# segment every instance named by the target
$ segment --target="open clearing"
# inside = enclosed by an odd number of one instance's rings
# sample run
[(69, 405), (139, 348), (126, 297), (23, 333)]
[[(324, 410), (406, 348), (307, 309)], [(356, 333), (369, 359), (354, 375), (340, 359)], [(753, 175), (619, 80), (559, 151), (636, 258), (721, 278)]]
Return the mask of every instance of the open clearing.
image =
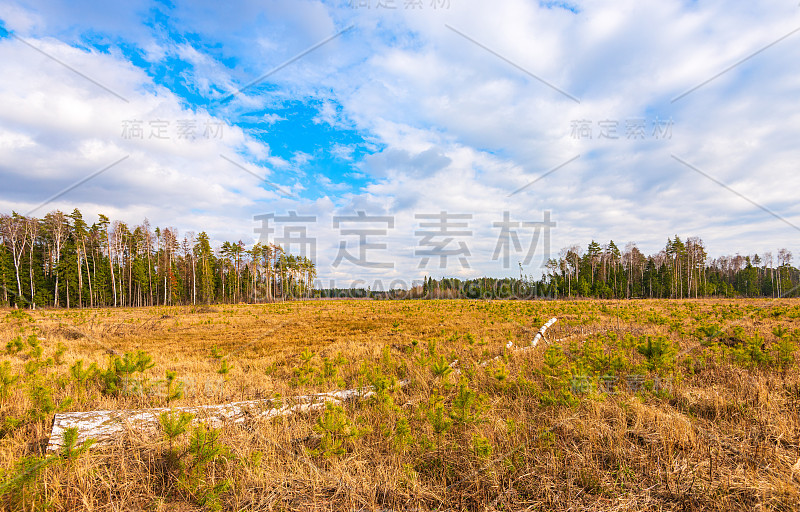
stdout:
[[(800, 341), (800, 301), (785, 300), (497, 301), (315, 301), (266, 304), (77, 310), (0, 311), (0, 404), (0, 463), (3, 509), (175, 510), (216, 509), (378, 510), (479, 509), (713, 510), (748, 509), (797, 510), (800, 506), (800, 387), (794, 349)], [(286, 397), (359, 387), (374, 386), (374, 395), (303, 414), (207, 429), (171, 414), (156, 432), (131, 432), (113, 445), (46, 454), (45, 450), (56, 412), (187, 406), (273, 398), (278, 406)], [(520, 352), (505, 347), (527, 347), (537, 330), (552, 316), (559, 319), (538, 347)]]

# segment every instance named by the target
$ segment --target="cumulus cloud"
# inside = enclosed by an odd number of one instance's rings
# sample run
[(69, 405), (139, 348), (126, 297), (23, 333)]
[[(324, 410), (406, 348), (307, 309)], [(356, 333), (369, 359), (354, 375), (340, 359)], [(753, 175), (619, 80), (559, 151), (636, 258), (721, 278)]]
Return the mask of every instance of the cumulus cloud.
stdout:
[(418, 177), (433, 174), (447, 166), (453, 161), (438, 149), (431, 147), (419, 153), (412, 155), (407, 150), (392, 148), (382, 152), (373, 154), (364, 158), (364, 169), (374, 176), (386, 176), (389, 172), (400, 173), (413, 177)]
[[(85, 51), (49, 39), (32, 42), (44, 51), (112, 90), (126, 100), (113, 95), (81, 76), (13, 39), (0, 40), (0, 54), (7, 72), (0, 80), (0, 99), (7, 107), (0, 114), (0, 171), (4, 184), (0, 208), (24, 213), (38, 207), (40, 215), (53, 208), (70, 209), (77, 206), (87, 210), (87, 214), (101, 212), (137, 222), (147, 216), (155, 223), (193, 227), (193, 213), (207, 213), (215, 219), (207, 228), (220, 230), (220, 234), (231, 233), (232, 218), (240, 219), (247, 206), (276, 197), (275, 192), (263, 186), (258, 179), (227, 163), (219, 155), (226, 154), (244, 161), (263, 159), (269, 157), (269, 148), (250, 139), (240, 129), (201, 111), (188, 110), (169, 90), (154, 86), (142, 71), (112, 55)], [(112, 163), (126, 157), (123, 161), (63, 195), (51, 204), (39, 207), (43, 200), (88, 177)], [(270, 177), (271, 169), (250, 163), (260, 176)]]

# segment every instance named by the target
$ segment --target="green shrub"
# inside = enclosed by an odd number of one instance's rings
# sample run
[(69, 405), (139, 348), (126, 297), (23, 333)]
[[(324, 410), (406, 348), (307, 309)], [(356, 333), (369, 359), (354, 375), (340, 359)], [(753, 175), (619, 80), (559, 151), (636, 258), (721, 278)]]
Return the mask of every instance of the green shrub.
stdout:
[(457, 393), (452, 402), (449, 417), (453, 420), (454, 424), (462, 426), (479, 421), (480, 415), (483, 411), (483, 404), (484, 398), (470, 388), (466, 379), (462, 379), (459, 384), (459, 388)]
[(441, 453), (442, 437), (451, 427), (453, 423), (449, 416), (445, 411), (442, 397), (438, 395), (431, 395), (426, 413), (427, 419), (433, 430), (436, 437), (436, 443), (437, 453), (441, 460)]
[(125, 353), (123, 357), (115, 356), (111, 357), (108, 368), (101, 374), (102, 390), (104, 394), (117, 396), (132, 394), (140, 389), (140, 384), (132, 380), (133, 373), (142, 373), (151, 368), (156, 364), (152, 362), (152, 357), (142, 350), (135, 352)]
[(776, 366), (782, 370), (785, 371), (793, 366), (795, 361), (794, 354), (796, 352), (797, 348), (796, 344), (788, 337), (785, 336), (780, 338), (773, 346), (773, 360)]
[(393, 434), (395, 445), (398, 448), (402, 451), (406, 446), (410, 445), (413, 441), (412, 431), (408, 419), (404, 417), (399, 417), (395, 423)]
[(312, 455), (324, 457), (328, 457), (341, 456), (347, 452), (347, 443), (363, 435), (364, 431), (358, 429), (346, 416), (342, 407), (327, 402), (323, 413), (316, 423), (313, 429), (317, 433), (322, 435), (318, 448), (309, 451)]
[(676, 349), (666, 337), (660, 336), (654, 338), (651, 336), (643, 336), (637, 346), (637, 351), (647, 359), (645, 365), (648, 370), (662, 373), (673, 369), (674, 365), (674, 358), (676, 353)]
[(179, 462), (180, 456), (175, 450), (174, 445), (177, 438), (186, 432), (187, 428), (194, 419), (194, 415), (190, 413), (184, 412), (175, 413), (171, 411), (160, 413), (158, 419), (164, 435), (169, 444), (169, 449), (167, 453), (167, 459), (172, 467), (176, 466)]
[(483, 459), (487, 459), (491, 456), (493, 451), (492, 446), (488, 439), (480, 435), (473, 435), (472, 444), (473, 453), (478, 457)]
[(17, 336), (6, 344), (6, 351), (8, 355), (14, 355), (21, 351), (25, 347), (21, 336)]
[(96, 363), (92, 363), (89, 367), (84, 369), (83, 364), (84, 364), (83, 360), (77, 360), (70, 368), (70, 374), (77, 384), (79, 384), (80, 388), (85, 390), (88, 381), (95, 378), (99, 373)]
[(444, 380), (452, 371), (450, 364), (443, 356), (439, 355), (439, 356), (434, 358), (430, 365), (431, 370), (434, 376)]
[(9, 397), (11, 391), (21, 376), (12, 373), (10, 364), (8, 361), (4, 361), (0, 366), (0, 399), (4, 400)]

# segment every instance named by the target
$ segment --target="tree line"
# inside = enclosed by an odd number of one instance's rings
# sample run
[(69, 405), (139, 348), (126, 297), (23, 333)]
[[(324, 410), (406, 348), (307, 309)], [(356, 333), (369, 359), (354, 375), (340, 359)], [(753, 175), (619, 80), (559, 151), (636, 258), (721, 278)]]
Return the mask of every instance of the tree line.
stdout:
[(708, 257), (702, 238), (690, 237), (683, 241), (678, 235), (668, 239), (663, 249), (646, 257), (633, 242), (628, 244), (622, 252), (612, 240), (604, 246), (592, 241), (584, 252), (578, 245), (562, 249), (559, 258), (548, 261), (546, 279), (553, 286), (555, 293), (562, 296), (609, 298), (656, 298), (743, 297), (769, 297), (798, 296), (797, 286), (800, 282), (800, 271), (791, 266), (792, 253), (786, 249), (779, 249), (775, 257), (771, 252), (761, 254)]
[(668, 239), (665, 247), (655, 254), (645, 256), (634, 243), (628, 243), (623, 251), (612, 241), (604, 245), (592, 241), (585, 250), (576, 245), (562, 249), (558, 258), (549, 259), (542, 277), (537, 279), (525, 274), (521, 264), (519, 278), (483, 278), (464, 280), (453, 278), (436, 279), (425, 277), (422, 284), (409, 290), (392, 290), (385, 292), (371, 292), (372, 296), (380, 298), (577, 298), (689, 298), (714, 297), (800, 297), (800, 271), (791, 265), (793, 254), (786, 249), (761, 254), (708, 257), (702, 240), (696, 236), (683, 240), (677, 236)]
[(267, 302), (311, 295), (316, 271), (314, 263), (307, 258), (286, 253), (279, 245), (258, 243), (248, 250), (243, 242), (224, 242), (218, 250), (212, 250), (208, 234), (188, 232), (181, 238), (176, 228), (152, 228), (147, 220), (134, 227), (120, 221), (111, 221), (101, 213), (98, 221), (88, 225), (80, 211), (76, 208), (70, 215), (55, 210), (40, 218), (20, 215), (14, 212), (0, 216), (0, 305), (24, 307), (37, 306), (68, 307), (137, 306), (253, 302)]
[(593, 241), (584, 249), (576, 245), (562, 249), (558, 258), (550, 259), (540, 279), (526, 274), (520, 264), (519, 278), (437, 279), (425, 277), (422, 284), (409, 290), (315, 289), (316, 265), (307, 258), (286, 253), (279, 245), (258, 243), (247, 249), (243, 241), (225, 242), (215, 251), (206, 232), (188, 232), (181, 238), (175, 228), (152, 228), (147, 220), (133, 227), (100, 214), (98, 221), (88, 225), (79, 209), (69, 214), (54, 210), (40, 219), (12, 213), (0, 215), (0, 305), (24, 307), (36, 306), (69, 307), (135, 306), (261, 302), (308, 297), (435, 298), (571, 298), (576, 297), (609, 298), (799, 297), (800, 271), (791, 265), (793, 254), (785, 249), (770, 253), (709, 258), (701, 238), (669, 238), (662, 250), (647, 257), (631, 242), (622, 250), (612, 241), (604, 245)]

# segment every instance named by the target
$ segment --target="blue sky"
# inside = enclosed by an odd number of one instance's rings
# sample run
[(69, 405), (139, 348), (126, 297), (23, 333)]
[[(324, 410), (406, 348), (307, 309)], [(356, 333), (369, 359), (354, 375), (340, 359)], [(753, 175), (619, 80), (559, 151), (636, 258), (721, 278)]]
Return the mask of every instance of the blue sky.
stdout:
[[(0, 211), (21, 211), (81, 208), (90, 219), (99, 212), (134, 225), (146, 217), (155, 225), (176, 227), (185, 235), (205, 229), (214, 240), (258, 241), (256, 215), (272, 213), (280, 217), (291, 211), (317, 219), (304, 227), (314, 242), (322, 284), (420, 279), (424, 276), (517, 275), (546, 210), (552, 217), (550, 257), (566, 246), (613, 239), (621, 247), (633, 242), (646, 252), (656, 252), (673, 234), (702, 237), (711, 255), (798, 250), (800, 163), (800, 76), (795, 69), (800, 49), (800, 7), (789, 2), (566, 2), (425, 0), (413, 10), (410, 2), (270, 0), (225, 3), (146, 1), (120, 3), (0, 0), (0, 25), (11, 33), (0, 37), (3, 74), (0, 78)], [(468, 215), (462, 234), (433, 236), (434, 245), (455, 251), (442, 266), (438, 256), (424, 264), (426, 214)], [(522, 244), (505, 265), (498, 252), (503, 214), (508, 211)], [(543, 233), (524, 271), (537, 275), (545, 258)], [(46, 205), (41, 202), (124, 157), (128, 158)], [(390, 224), (335, 222), (358, 213), (393, 219)], [(343, 241), (350, 256), (365, 254), (364, 261), (392, 264), (368, 266), (341, 257)], [(362, 238), (351, 230), (358, 228), (377, 230)]]

